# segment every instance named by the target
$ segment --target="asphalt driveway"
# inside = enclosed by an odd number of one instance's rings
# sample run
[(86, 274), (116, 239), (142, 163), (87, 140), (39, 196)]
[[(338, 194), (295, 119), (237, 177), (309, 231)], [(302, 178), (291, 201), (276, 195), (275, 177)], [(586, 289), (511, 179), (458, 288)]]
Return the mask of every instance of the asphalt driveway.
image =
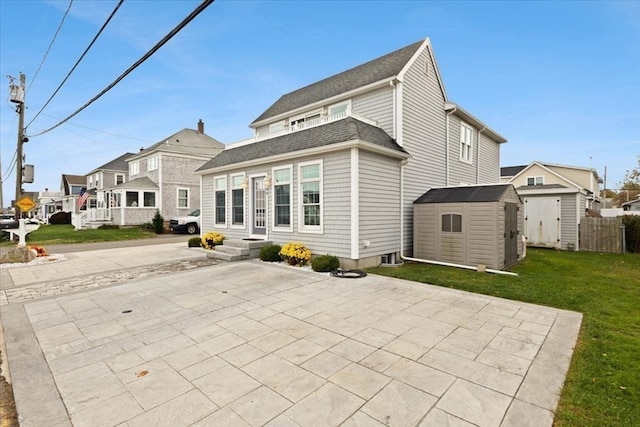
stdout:
[(11, 377), (22, 426), (272, 426), (443, 426), (550, 426), (580, 327), (581, 314), (372, 275), (359, 279), (341, 279), (318, 273), (255, 261), (223, 263), (130, 280), (114, 285), (1, 305)]

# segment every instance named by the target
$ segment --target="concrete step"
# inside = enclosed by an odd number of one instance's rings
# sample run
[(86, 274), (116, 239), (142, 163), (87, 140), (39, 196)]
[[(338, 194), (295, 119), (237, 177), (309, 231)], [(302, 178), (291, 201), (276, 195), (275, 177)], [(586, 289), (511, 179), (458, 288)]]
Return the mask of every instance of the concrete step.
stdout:
[(215, 250), (207, 253), (207, 257), (227, 261), (237, 261), (256, 258), (259, 258), (260, 249), (264, 246), (272, 244), (272, 241), (245, 239), (229, 239), (224, 241), (224, 244), (216, 246)]

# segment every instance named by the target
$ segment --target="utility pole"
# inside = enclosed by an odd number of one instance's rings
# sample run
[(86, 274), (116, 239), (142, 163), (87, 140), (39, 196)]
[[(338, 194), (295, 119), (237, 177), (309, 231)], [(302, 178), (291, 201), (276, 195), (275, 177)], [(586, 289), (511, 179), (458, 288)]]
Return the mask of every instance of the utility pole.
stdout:
[(18, 124), (17, 146), (16, 157), (16, 181), (15, 200), (14, 207), (16, 220), (19, 220), (21, 216), (21, 211), (17, 203), (22, 197), (23, 162), (23, 144), (29, 140), (24, 134), (24, 120), (25, 98), (25, 84), (26, 78), (24, 74), (20, 72), (20, 81), (19, 85), (10, 84), (11, 96), (10, 100), (16, 104), (16, 111), (19, 117)]

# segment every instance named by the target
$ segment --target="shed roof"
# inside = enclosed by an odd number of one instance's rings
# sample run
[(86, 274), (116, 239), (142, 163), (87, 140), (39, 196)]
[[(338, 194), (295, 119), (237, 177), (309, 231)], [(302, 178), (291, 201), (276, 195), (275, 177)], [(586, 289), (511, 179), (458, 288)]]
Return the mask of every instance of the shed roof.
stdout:
[(499, 201), (512, 184), (498, 184), (494, 185), (472, 186), (433, 188), (414, 201), (414, 204), (435, 203), (481, 202), (490, 202)]
[(384, 130), (348, 116), (344, 119), (254, 143), (227, 149), (222, 152), (201, 167), (196, 171), (202, 171), (214, 168), (257, 159), (266, 158), (276, 155), (288, 153), (359, 139), (381, 147), (397, 151), (403, 153), (407, 153)]
[(383, 80), (397, 76), (425, 41), (424, 39), (405, 47), (340, 73), (286, 94), (281, 97), (257, 118), (253, 121), (252, 125), (258, 122), (301, 107)]

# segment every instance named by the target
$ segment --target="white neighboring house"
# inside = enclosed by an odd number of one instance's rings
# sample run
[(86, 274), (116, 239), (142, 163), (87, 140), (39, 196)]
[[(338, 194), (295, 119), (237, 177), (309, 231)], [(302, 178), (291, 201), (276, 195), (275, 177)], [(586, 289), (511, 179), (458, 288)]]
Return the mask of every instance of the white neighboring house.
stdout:
[(591, 212), (599, 215), (602, 203), (600, 188), (602, 181), (595, 169), (535, 161), (528, 165), (501, 167), (501, 182), (513, 184), (524, 203), (525, 226), (524, 230), (528, 245), (564, 249), (579, 249), (579, 224), (581, 219)]

